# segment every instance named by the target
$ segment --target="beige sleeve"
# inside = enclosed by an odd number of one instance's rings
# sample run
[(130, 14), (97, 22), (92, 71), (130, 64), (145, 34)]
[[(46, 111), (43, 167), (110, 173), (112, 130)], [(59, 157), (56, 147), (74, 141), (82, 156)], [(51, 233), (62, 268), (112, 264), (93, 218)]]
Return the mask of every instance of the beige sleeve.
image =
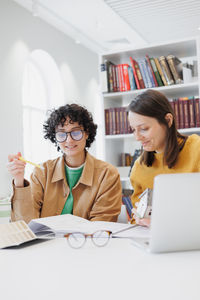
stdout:
[(13, 182), (13, 195), (11, 199), (11, 219), (12, 221), (23, 220), (28, 223), (33, 217), (34, 219), (34, 210), (33, 201), (31, 195), (31, 191), (30, 184), (26, 179), (25, 182), (25, 187), (21, 188), (16, 188)]
[(26, 179), (24, 182), (25, 187), (20, 188), (16, 188), (13, 182), (13, 195), (11, 199), (11, 220), (14, 221), (19, 220), (23, 220), (28, 223), (31, 219), (40, 217), (40, 213), (43, 202), (43, 195), (44, 175), (41, 170), (38, 170), (38, 168), (35, 168), (32, 174), (30, 179), (30, 183)]

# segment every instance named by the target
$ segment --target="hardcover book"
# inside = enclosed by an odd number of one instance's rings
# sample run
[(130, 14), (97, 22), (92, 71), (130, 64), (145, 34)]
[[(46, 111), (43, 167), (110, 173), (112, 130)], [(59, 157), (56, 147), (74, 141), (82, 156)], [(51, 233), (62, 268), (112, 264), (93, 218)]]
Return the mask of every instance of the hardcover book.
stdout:
[(152, 66), (153, 71), (155, 75), (157, 82), (159, 86), (163, 86), (163, 83), (158, 70), (154, 60), (154, 58), (150, 58), (150, 62)]
[(173, 85), (175, 83), (173, 79), (172, 75), (168, 66), (165, 56), (161, 56), (160, 58), (159, 56), (159, 61), (163, 72), (166, 80), (167, 81), (167, 85)]
[(154, 58), (155, 62), (156, 65), (162, 80), (163, 83), (166, 87), (168, 85), (166, 80), (162, 69), (158, 58)]
[(122, 64), (123, 74), (124, 83), (125, 91), (129, 91), (130, 89), (129, 73), (128, 72), (129, 65), (127, 64)]
[(149, 75), (147, 70), (146, 65), (145, 59), (140, 59), (139, 58), (138, 63), (142, 76), (145, 86), (145, 88), (151, 88), (152, 86), (151, 79), (150, 81)]
[(172, 74), (175, 82), (177, 84), (179, 84), (183, 82), (183, 70), (182, 63), (178, 58), (173, 55), (168, 55), (166, 58)]
[(152, 75), (155, 86), (158, 87), (158, 82), (157, 81), (152, 67), (149, 56), (147, 55), (146, 54), (146, 59), (149, 66), (150, 71)]
[(132, 67), (129, 66), (128, 68), (128, 72), (130, 85), (130, 89), (133, 90), (137, 89), (135, 81)]
[(130, 56), (131, 64), (132, 66), (135, 79), (137, 88), (140, 89), (144, 89), (145, 87), (144, 83), (139, 67), (138, 63), (131, 57)]

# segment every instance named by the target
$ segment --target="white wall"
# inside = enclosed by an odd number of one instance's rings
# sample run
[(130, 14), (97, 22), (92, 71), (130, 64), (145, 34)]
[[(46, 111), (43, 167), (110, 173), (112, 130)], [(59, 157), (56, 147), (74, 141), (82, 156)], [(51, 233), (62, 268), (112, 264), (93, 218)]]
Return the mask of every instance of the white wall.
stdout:
[(55, 60), (61, 72), (64, 84), (66, 100), (70, 102), (74, 101), (85, 105), (93, 114), (95, 110), (95, 101), (98, 101), (98, 59), (97, 55), (79, 44), (78, 46), (74, 41), (52, 27), (38, 18), (33, 17), (29, 12), (11, 0), (0, 0), (0, 35), (1, 39), (0, 54), (0, 124), (1, 131), (0, 170), (0, 197), (7, 195), (10, 189), (10, 178), (6, 169), (7, 157), (9, 153), (23, 152), (22, 145), (22, 119), (21, 92), (23, 69), (26, 61), (31, 51), (38, 49), (42, 49), (48, 52)]

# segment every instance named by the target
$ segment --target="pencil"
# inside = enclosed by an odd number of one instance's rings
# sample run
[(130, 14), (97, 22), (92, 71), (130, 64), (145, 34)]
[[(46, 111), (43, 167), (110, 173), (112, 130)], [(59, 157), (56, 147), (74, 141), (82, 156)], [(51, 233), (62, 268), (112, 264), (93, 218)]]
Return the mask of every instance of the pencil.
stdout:
[(25, 159), (21, 156), (20, 155), (19, 160), (20, 160), (30, 164), (41, 169), (43, 169), (45, 168), (40, 165), (32, 162)]

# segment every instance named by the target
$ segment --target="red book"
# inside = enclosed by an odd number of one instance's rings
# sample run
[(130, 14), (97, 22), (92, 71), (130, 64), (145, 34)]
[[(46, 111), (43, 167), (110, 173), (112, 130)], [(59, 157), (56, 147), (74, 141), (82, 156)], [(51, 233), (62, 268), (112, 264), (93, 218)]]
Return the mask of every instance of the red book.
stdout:
[(146, 59), (151, 71), (156, 88), (157, 86), (158, 88), (158, 83), (156, 79), (155, 74), (154, 74), (152, 66), (148, 55), (144, 56), (146, 57)]
[(119, 64), (117, 65), (117, 69), (116, 69), (118, 74), (119, 86), (119, 91), (121, 91), (121, 92), (125, 90), (124, 88), (123, 81), (123, 71), (122, 66), (123, 65)]
[(133, 70), (134, 76), (137, 88), (137, 89), (141, 89), (145, 88), (144, 81), (143, 81), (141, 73), (139, 67), (138, 63), (131, 57), (130, 58), (131, 63)]
[(123, 78), (124, 78), (125, 91), (129, 91), (130, 89), (130, 84), (128, 70), (129, 65), (127, 64), (122, 64), (123, 70), (123, 76), (124, 74)]

